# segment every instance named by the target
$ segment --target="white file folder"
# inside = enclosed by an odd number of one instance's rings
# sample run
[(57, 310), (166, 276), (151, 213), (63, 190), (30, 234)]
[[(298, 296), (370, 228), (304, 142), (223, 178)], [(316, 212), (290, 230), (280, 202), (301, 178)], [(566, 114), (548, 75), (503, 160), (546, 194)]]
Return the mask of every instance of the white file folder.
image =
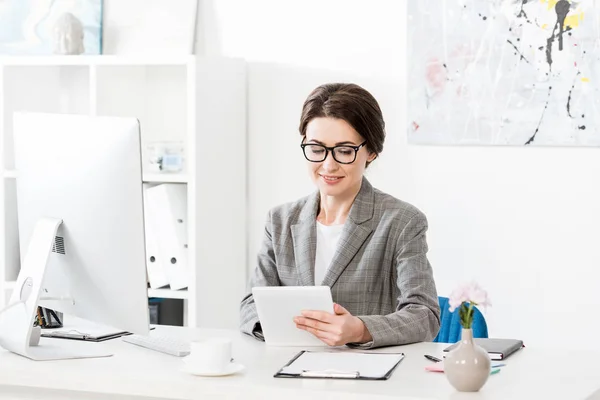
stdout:
[(144, 184), (144, 199), (145, 211), (144, 215), (145, 231), (146, 255), (147, 276), (149, 284), (152, 289), (160, 288), (169, 285), (169, 281), (164, 266), (164, 260), (159, 253), (158, 243), (155, 231), (155, 229), (149, 216), (148, 203), (146, 190), (154, 185)]
[(187, 248), (187, 188), (185, 184), (177, 184), (170, 183), (154, 186), (146, 190), (148, 209), (148, 217), (153, 229), (157, 245), (159, 257), (163, 260), (162, 264), (171, 288), (175, 290), (186, 288), (189, 284), (189, 272)]

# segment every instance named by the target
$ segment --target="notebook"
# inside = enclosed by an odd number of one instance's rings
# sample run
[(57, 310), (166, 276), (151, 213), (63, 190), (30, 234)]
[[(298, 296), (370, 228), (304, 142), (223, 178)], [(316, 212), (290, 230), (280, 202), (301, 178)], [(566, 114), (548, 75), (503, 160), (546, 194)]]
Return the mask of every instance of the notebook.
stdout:
[(97, 328), (83, 327), (85, 328), (76, 329), (62, 328), (50, 330), (41, 334), (42, 337), (52, 338), (69, 339), (99, 342), (116, 338), (131, 334), (128, 332), (111, 328), (105, 328), (101, 329)]
[(80, 340), (94, 342), (100, 342), (121, 337), (121, 336), (130, 335), (130, 333), (121, 329), (99, 324), (91, 321), (86, 320), (70, 315), (64, 317), (65, 325), (61, 328), (47, 329), (43, 329), (41, 335), (42, 337), (51, 338)]
[[(490, 356), (490, 360), (503, 360), (524, 346), (522, 340), (512, 339), (483, 338), (482, 338), (475, 338), (473, 342), (486, 350)], [(445, 352), (451, 351), (458, 346), (458, 342), (442, 350)]]

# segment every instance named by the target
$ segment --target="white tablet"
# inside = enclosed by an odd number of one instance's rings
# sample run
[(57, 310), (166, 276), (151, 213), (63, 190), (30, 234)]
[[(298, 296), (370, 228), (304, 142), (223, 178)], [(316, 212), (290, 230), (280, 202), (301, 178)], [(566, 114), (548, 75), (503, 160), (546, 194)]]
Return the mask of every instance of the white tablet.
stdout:
[(283, 287), (254, 287), (252, 292), (265, 341), (268, 345), (279, 346), (325, 346), (327, 345), (310, 333), (296, 328), (293, 318), (300, 315), (302, 310), (313, 310), (326, 311), (330, 313), (334, 313), (334, 307), (330, 287), (326, 286), (285, 286)]

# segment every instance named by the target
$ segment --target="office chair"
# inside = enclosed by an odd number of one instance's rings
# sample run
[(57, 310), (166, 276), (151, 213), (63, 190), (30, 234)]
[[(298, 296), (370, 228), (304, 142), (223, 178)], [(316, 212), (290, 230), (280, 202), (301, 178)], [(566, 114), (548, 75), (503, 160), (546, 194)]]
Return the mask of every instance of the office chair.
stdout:
[[(458, 309), (451, 313), (449, 310), (449, 298), (445, 297), (438, 297), (441, 310), (440, 320), (440, 329), (436, 337), (432, 342), (451, 343), (455, 343), (459, 341), (461, 337), (462, 325), (461, 327)], [(488, 338), (487, 324), (483, 315), (478, 308), (474, 306), (474, 310), (472, 328), (474, 338)]]

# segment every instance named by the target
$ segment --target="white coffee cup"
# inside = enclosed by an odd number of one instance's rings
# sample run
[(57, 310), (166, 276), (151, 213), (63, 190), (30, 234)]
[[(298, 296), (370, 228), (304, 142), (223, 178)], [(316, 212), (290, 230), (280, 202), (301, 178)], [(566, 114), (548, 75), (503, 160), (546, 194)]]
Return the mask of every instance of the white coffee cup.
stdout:
[(209, 372), (220, 372), (225, 370), (230, 363), (232, 358), (232, 343), (230, 339), (222, 338), (209, 338), (190, 342), (190, 354), (183, 360), (190, 366), (197, 370)]

